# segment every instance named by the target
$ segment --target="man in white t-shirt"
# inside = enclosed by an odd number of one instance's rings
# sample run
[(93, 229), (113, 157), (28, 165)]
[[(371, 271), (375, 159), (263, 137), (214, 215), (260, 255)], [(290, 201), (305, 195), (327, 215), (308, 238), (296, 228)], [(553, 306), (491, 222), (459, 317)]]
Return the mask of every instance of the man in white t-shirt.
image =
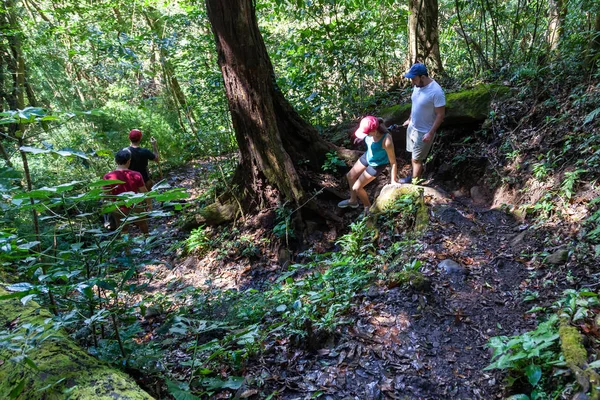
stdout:
[(403, 126), (408, 126), (407, 131), (406, 150), (412, 154), (412, 174), (400, 180), (401, 183), (412, 183), (412, 179), (420, 177), (423, 172), (423, 163), (430, 151), (437, 130), (444, 119), (445, 115), (445, 107), (446, 103), (444, 91), (437, 82), (428, 76), (427, 68), (421, 62), (413, 65), (404, 77), (410, 79), (413, 86), (411, 114), (408, 120), (404, 122)]

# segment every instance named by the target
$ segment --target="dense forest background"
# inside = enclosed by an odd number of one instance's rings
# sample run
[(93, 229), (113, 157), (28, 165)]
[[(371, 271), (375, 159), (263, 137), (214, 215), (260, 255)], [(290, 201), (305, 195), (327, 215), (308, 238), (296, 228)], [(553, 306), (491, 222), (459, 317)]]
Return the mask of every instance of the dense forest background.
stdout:
[[(325, 251), (307, 250), (304, 243), (315, 223), (295, 220), (304, 206), (324, 191), (309, 185), (301, 197), (292, 183), (287, 191), (280, 175), (264, 172), (268, 185), (260, 186), (254, 176), (252, 191), (263, 191), (262, 199), (247, 201), (236, 176), (248, 158), (270, 158), (252, 151), (256, 132), (244, 131), (224, 70), (254, 74), (297, 114), (324, 141), (322, 162), (289, 149), (295, 145), (282, 141), (302, 181), (319, 182), (341, 178), (350, 145), (347, 135), (363, 116), (408, 103), (412, 89), (402, 75), (415, 60), (424, 62), (449, 95), (485, 85), (507, 87), (508, 96), (492, 100), (487, 117), (468, 132), (442, 134), (435, 165), (450, 164), (458, 177), (477, 167), (490, 192), (518, 193), (509, 208), (523, 226), (533, 227), (569, 245), (567, 254), (558, 242), (540, 238), (538, 250), (519, 253), (518, 261), (547, 265), (546, 256), (567, 257), (582, 268), (559, 270), (568, 286), (556, 285), (551, 295), (522, 286), (524, 302), (539, 301), (539, 317), (552, 313), (547, 323), (526, 320), (518, 328), (482, 335), (491, 340), (490, 369), (509, 371), (474, 398), (513, 392), (529, 398), (566, 398), (580, 391), (598, 399), (596, 364), (598, 325), (594, 318), (599, 304), (593, 281), (577, 281), (578, 274), (594, 278), (600, 249), (600, 214), (597, 176), (600, 171), (600, 3), (590, 0), (406, 0), (296, 0), (218, 1), (77, 1), (3, 0), (0, 15), (0, 208), (0, 277), (4, 327), (0, 327), (0, 368), (11, 368), (0, 391), (5, 398), (42, 398), (47, 394), (82, 396), (89, 382), (77, 382), (68, 359), (44, 365), (45, 353), (37, 354), (43, 343), (51, 343), (76, 342), (86, 350), (71, 350), (91, 374), (126, 381), (125, 370), (146, 392), (132, 385), (132, 398), (177, 398), (276, 398), (292, 386), (269, 384), (257, 367), (272, 349), (285, 347), (295, 362), (300, 351), (324, 356), (324, 347), (339, 340), (357, 307), (354, 296), (378, 280), (389, 280), (390, 264), (402, 265), (395, 278), (421, 293), (427, 285), (415, 284), (415, 273), (428, 272), (418, 237), (388, 243), (385, 235), (372, 236), (366, 221), (354, 222), (328, 241), (336, 244)], [(103, 201), (101, 176), (114, 168), (114, 152), (128, 145), (127, 132), (135, 127), (157, 140), (162, 160), (152, 173), (165, 179), (149, 194), (122, 198), (122, 204), (140, 203), (148, 196), (161, 206), (146, 215), (160, 227), (149, 237), (116, 235), (103, 228), (102, 213), (111, 208)], [(261, 265), (261, 282), (225, 289), (203, 284), (185, 286), (167, 282), (151, 292), (157, 265), (173, 268), (191, 255), (207, 264), (243, 259), (250, 265)], [(219, 204), (225, 193), (239, 206), (227, 221), (243, 221), (213, 229), (194, 218), (208, 205)], [(246, 29), (250, 41), (246, 49), (257, 58), (226, 58), (224, 35)], [(412, 233), (421, 202), (411, 194), (396, 205), (396, 221)], [(589, 337), (587, 354), (580, 339), (571, 340), (584, 361), (568, 352), (572, 328)], [(311, 215), (339, 223), (343, 220), (313, 203)], [(295, 387), (295, 391), (317, 397), (332, 393), (317, 387)], [(269, 256), (282, 267), (274, 277), (264, 267)], [(94, 370), (96, 358), (115, 370)], [(264, 214), (269, 214), (270, 223), (249, 223)], [(359, 398), (381, 398), (384, 388)], [(458, 311), (449, 317), (462, 321), (465, 317)], [(253, 36), (253, 21), (258, 22), (259, 36)], [(570, 379), (553, 373), (570, 370)], [(558, 288), (573, 290), (564, 297)], [(439, 398), (432, 392), (422, 398)]]

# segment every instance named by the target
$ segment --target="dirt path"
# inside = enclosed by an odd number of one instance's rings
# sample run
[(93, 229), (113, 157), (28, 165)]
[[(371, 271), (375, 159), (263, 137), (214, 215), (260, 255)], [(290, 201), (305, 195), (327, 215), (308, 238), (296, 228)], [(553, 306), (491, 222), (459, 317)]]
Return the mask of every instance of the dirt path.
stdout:
[[(500, 211), (483, 209), (479, 211), (459, 203), (432, 207), (431, 225), (425, 239), (427, 246), (421, 257), (429, 269), (425, 270), (432, 283), (430, 292), (422, 293), (397, 288), (389, 289), (373, 286), (366, 291), (353, 311), (356, 323), (346, 328), (335, 346), (325, 347), (316, 354), (299, 356), (293, 353), (284, 361), (280, 353), (262, 359), (261, 370), (273, 377), (273, 385), (285, 399), (311, 398), (305, 394), (321, 391), (326, 399), (486, 399), (502, 397), (502, 385), (497, 372), (482, 371), (490, 362), (490, 352), (484, 347), (489, 337), (499, 335), (514, 335), (535, 326), (535, 321), (523, 318), (531, 305), (522, 301), (520, 286), (530, 273), (523, 264), (519, 263), (511, 245), (520, 225), (511, 217)], [(447, 262), (442, 260), (454, 260), (458, 265)]]
[[(431, 287), (425, 292), (398, 288), (389, 289), (375, 285), (365, 290), (355, 303), (351, 317), (356, 323), (341, 330), (338, 336), (314, 353), (301, 350), (274, 352), (262, 356), (246, 371), (245, 376), (264, 377), (267, 390), (263, 387), (255, 393), (277, 392), (281, 399), (306, 399), (320, 392), (325, 399), (485, 399), (503, 398), (502, 376), (499, 372), (482, 370), (490, 363), (490, 353), (485, 345), (491, 336), (519, 334), (536, 326), (536, 319), (526, 312), (533, 305), (523, 301), (522, 291), (528, 279), (540, 274), (521, 260), (520, 251), (528, 244), (521, 232), (524, 228), (512, 217), (501, 211), (475, 207), (470, 204), (426, 196), (430, 212), (430, 226), (424, 238), (425, 247), (419, 256), (425, 266), (423, 272), (431, 281)], [(224, 265), (213, 260), (189, 258), (182, 262), (174, 256), (165, 262), (171, 267), (146, 266), (155, 276), (152, 290), (166, 292), (189, 286), (204, 287), (209, 280), (213, 288), (238, 288), (247, 285), (252, 271), (262, 270), (254, 279), (266, 279), (269, 273), (276, 274), (283, 270), (272, 262), (261, 260), (260, 265), (252, 265), (245, 257)], [(172, 186), (185, 187), (197, 196), (198, 179), (210, 168), (210, 164), (198, 163), (168, 179)], [(155, 257), (165, 250), (161, 247), (153, 252)], [(172, 234), (182, 239), (184, 235), (173, 230)]]

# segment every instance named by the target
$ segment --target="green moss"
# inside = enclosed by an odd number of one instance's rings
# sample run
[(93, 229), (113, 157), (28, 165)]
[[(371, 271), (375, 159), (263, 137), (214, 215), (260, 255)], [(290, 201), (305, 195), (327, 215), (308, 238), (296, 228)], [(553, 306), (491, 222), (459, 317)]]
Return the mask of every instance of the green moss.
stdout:
[(403, 104), (399, 104), (381, 110), (380, 114), (387, 122), (388, 120), (395, 121), (403, 121), (409, 118), (411, 107), (411, 103), (407, 103)]
[(398, 271), (400, 272), (395, 272), (390, 275), (387, 282), (388, 287), (391, 288), (399, 286), (405, 287), (409, 286), (414, 288), (418, 290), (424, 290), (428, 288), (430, 283), (428, 279), (419, 271)]
[(585, 365), (587, 361), (587, 352), (584, 347), (582, 337), (577, 328), (571, 326), (564, 322), (560, 324), (559, 332), (561, 343), (561, 348), (566, 361), (569, 366), (574, 366), (581, 367)]
[(429, 223), (429, 217), (426, 205), (425, 205), (422, 188), (414, 185), (402, 185), (400, 186), (386, 185), (382, 190), (370, 209), (371, 213), (376, 215), (382, 213), (391, 206), (398, 197), (408, 194), (413, 194), (416, 198), (417, 210), (415, 231), (418, 235), (422, 235)]
[[(446, 94), (446, 120), (450, 120), (454, 118), (457, 120), (471, 119), (477, 121), (483, 121), (489, 116), (490, 108), (490, 104), (493, 99), (507, 95), (510, 91), (509, 87), (498, 85), (486, 85), (482, 84), (470, 89), (459, 92)], [(384, 109), (380, 112), (385, 121), (403, 122), (410, 116), (411, 103), (406, 103), (393, 106)]]
[[(16, 399), (31, 400), (44, 399), (49, 400), (69, 398), (74, 399), (89, 399), (112, 400), (117, 399), (144, 400), (153, 398), (145, 392), (127, 375), (92, 357), (74, 343), (63, 331), (54, 329), (46, 320), (50, 320), (51, 314), (31, 300), (24, 307), (18, 299), (0, 300), (0, 324), (4, 327), (16, 322), (17, 326), (9, 333), (25, 332), (24, 324), (30, 324), (45, 329), (38, 338), (25, 349), (25, 354), (35, 365), (37, 370), (23, 361), (18, 362), (11, 360), (17, 353), (4, 349), (0, 350), (0, 359), (4, 361), (0, 366), (0, 398), (9, 398), (9, 393), (20, 384), (24, 382), (24, 389)], [(0, 296), (8, 293), (0, 288)], [(22, 341), (13, 341), (13, 344), (22, 344)], [(69, 388), (69, 396), (63, 392)]]
[(479, 85), (472, 89), (446, 95), (446, 118), (456, 117), (470, 117), (475, 120), (484, 120), (489, 116), (491, 99), (504, 96), (509, 93), (510, 89), (506, 86), (494, 85)]
[(559, 328), (559, 332), (561, 343), (561, 349), (566, 362), (577, 378), (578, 383), (581, 385), (584, 391), (590, 390), (590, 400), (598, 400), (600, 397), (600, 393), (597, 388), (600, 383), (600, 375), (590, 368), (584, 369), (587, 365), (588, 354), (583, 344), (583, 337), (577, 328), (569, 325), (567, 321), (562, 321)]

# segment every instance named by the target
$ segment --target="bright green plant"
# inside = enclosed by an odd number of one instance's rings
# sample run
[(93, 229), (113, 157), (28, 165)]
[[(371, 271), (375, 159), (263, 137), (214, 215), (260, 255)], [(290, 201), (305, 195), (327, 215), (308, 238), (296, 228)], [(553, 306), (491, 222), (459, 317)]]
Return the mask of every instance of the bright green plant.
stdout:
[(593, 309), (597, 308), (600, 304), (600, 300), (598, 294), (586, 289), (577, 290), (569, 289), (563, 292), (564, 297), (556, 302), (553, 307), (561, 318), (566, 318), (572, 322), (576, 322), (591, 316), (594, 312)]
[(568, 199), (571, 199), (574, 193), (574, 190), (577, 183), (581, 174), (588, 172), (587, 170), (583, 169), (577, 169), (577, 170), (564, 173), (565, 177), (561, 185), (561, 194)]
[(518, 380), (524, 379), (528, 382), (532, 389), (527, 399), (538, 399), (544, 396), (543, 382), (545, 378), (549, 378), (553, 367), (563, 362), (559, 347), (558, 316), (553, 314), (546, 322), (540, 323), (536, 329), (515, 337), (498, 336), (490, 339), (487, 346), (493, 350), (492, 363), (485, 368), (485, 370), (498, 369), (510, 371), (509, 386)]
[(342, 249), (343, 253), (353, 256), (359, 256), (359, 255), (374, 251), (373, 239), (375, 235), (375, 231), (368, 223), (368, 218), (361, 218), (354, 222), (350, 226), (351, 232), (344, 235), (336, 242)]
[(201, 226), (193, 230), (188, 237), (185, 242), (186, 249), (189, 253), (196, 252), (201, 255), (210, 249), (212, 242), (210, 234), (204, 225)]

